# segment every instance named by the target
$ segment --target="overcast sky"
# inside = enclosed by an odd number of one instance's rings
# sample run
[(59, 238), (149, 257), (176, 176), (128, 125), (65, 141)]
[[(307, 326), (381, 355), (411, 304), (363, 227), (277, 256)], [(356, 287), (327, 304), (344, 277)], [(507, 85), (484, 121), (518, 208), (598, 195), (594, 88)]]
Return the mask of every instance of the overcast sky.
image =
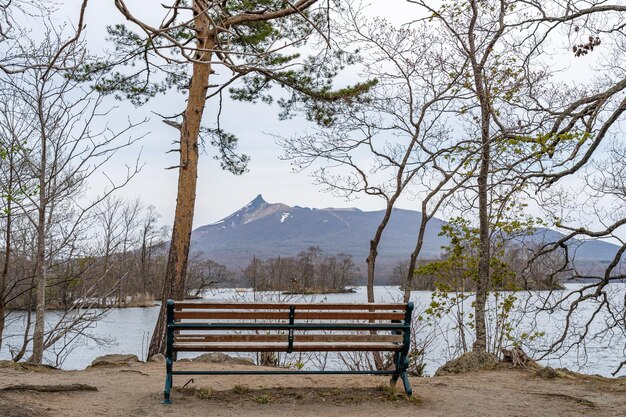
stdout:
[[(277, 108), (262, 104), (235, 103), (225, 99), (222, 117), (222, 126), (239, 137), (241, 151), (251, 157), (248, 173), (238, 177), (223, 171), (210, 155), (202, 154), (199, 171), (195, 221), (195, 227), (219, 220), (247, 203), (260, 193), (267, 201), (312, 207), (358, 207), (364, 210), (382, 209), (385, 205), (380, 199), (364, 196), (355, 201), (346, 201), (327, 192), (315, 185), (312, 177), (305, 173), (293, 173), (289, 162), (279, 160), (282, 150), (269, 134), (287, 136), (304, 131), (310, 126), (303, 118), (279, 122)], [(120, 194), (128, 198), (138, 197), (146, 204), (154, 205), (162, 216), (162, 224), (172, 224), (175, 206), (177, 171), (164, 168), (178, 164), (176, 153), (166, 153), (172, 147), (172, 141), (177, 139), (177, 131), (163, 124), (153, 112), (169, 115), (179, 113), (184, 107), (184, 98), (175, 91), (154, 99), (139, 109), (128, 103), (108, 102), (118, 107), (109, 120), (111, 128), (121, 127), (129, 119), (137, 121), (149, 116), (150, 122), (135, 130), (135, 135), (148, 134), (134, 146), (121, 152), (106, 169), (109, 176), (125, 172), (125, 164), (132, 164), (139, 150), (144, 165), (142, 170)], [(86, 18), (86, 38), (89, 49), (96, 52), (113, 47), (105, 41), (106, 26), (123, 21), (112, 1), (99, 0), (89, 2)], [(405, 19), (412, 7), (403, 0), (374, 1), (370, 8), (370, 14), (383, 16), (395, 21)], [(141, 18), (161, 18), (163, 9), (157, 6), (158, 2), (148, 2), (144, 0), (126, 0), (129, 9)], [(80, 0), (65, 0), (52, 18), (56, 21), (77, 22)], [(204, 124), (214, 126), (216, 102), (208, 102), (205, 111)], [(102, 177), (91, 181), (91, 192), (97, 192), (107, 185), (106, 178)], [(400, 202), (399, 207), (415, 209), (418, 204), (406, 199)]]
[[(262, 104), (236, 103), (225, 99), (222, 117), (222, 127), (238, 136), (240, 140), (240, 151), (250, 156), (249, 172), (241, 176), (235, 176), (222, 170), (211, 155), (202, 154), (199, 171), (195, 221), (195, 227), (214, 222), (238, 209), (260, 194), (268, 201), (311, 207), (357, 207), (364, 210), (376, 210), (384, 208), (384, 202), (377, 198), (362, 196), (356, 201), (347, 201), (322, 190), (308, 173), (293, 173), (289, 162), (280, 160), (282, 150), (273, 140), (271, 133), (287, 137), (305, 131), (312, 126), (302, 119), (278, 121), (278, 108)], [(136, 130), (135, 135), (146, 134), (144, 138), (131, 148), (122, 151), (106, 169), (109, 176), (121, 175), (126, 169), (124, 164), (132, 164), (140, 150), (143, 169), (120, 194), (131, 199), (137, 197), (147, 205), (154, 205), (162, 216), (161, 224), (172, 224), (176, 197), (177, 170), (165, 170), (170, 166), (178, 165), (178, 153), (167, 153), (177, 136), (176, 130), (164, 124), (154, 112), (168, 115), (180, 113), (184, 107), (184, 97), (175, 91), (151, 100), (146, 106), (136, 108), (129, 103), (111, 101), (107, 103), (118, 107), (108, 121), (113, 129), (122, 127), (128, 119), (136, 121), (149, 117), (150, 121)], [(124, 22), (111, 0), (91, 0), (88, 6), (86, 20), (86, 38), (89, 48), (95, 52), (113, 48), (105, 39), (107, 25)], [(372, 0), (368, 9), (371, 16), (379, 15), (398, 23), (414, 18), (417, 9), (403, 0)], [(125, 0), (130, 10), (139, 17), (159, 23), (163, 13), (160, 3), (143, 0)], [(77, 22), (80, 0), (62, 0), (58, 12), (52, 16), (58, 22)], [(204, 120), (205, 126), (214, 126), (217, 102), (207, 102)], [(107, 184), (106, 179), (102, 177), (91, 181), (91, 193), (100, 192)], [(396, 206), (416, 210), (419, 204), (405, 197)]]

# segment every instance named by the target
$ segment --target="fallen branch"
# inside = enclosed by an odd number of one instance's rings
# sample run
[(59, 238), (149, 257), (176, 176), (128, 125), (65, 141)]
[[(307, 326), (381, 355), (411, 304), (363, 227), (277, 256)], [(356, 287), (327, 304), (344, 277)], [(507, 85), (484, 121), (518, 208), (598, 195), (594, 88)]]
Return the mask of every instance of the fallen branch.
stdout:
[(10, 385), (5, 387), (1, 387), (0, 391), (26, 391), (49, 392), (58, 392), (81, 391), (98, 391), (98, 388), (90, 385), (84, 384), (66, 384), (44, 385), (20, 384)]

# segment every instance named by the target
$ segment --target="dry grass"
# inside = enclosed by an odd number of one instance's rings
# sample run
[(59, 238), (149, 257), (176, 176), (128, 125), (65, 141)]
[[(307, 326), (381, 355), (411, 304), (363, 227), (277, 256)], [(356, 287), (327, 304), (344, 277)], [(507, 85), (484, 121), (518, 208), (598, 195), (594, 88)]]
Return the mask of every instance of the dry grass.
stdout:
[(257, 404), (309, 404), (330, 403), (336, 405), (344, 405), (389, 402), (395, 402), (414, 405), (420, 405), (422, 401), (418, 396), (407, 397), (403, 391), (396, 390), (392, 387), (383, 385), (373, 388), (357, 388), (353, 389), (331, 388), (285, 388), (281, 387), (253, 389), (243, 385), (235, 385), (233, 389), (227, 390), (215, 390), (210, 387), (194, 387), (178, 388), (177, 391), (187, 396), (191, 396), (217, 403), (246, 402), (253, 402)]

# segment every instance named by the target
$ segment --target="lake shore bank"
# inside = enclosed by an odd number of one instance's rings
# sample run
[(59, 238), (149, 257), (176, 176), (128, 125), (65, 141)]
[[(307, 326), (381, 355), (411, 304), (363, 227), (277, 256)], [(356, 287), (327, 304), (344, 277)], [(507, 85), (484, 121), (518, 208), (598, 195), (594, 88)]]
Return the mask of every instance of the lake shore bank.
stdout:
[[(185, 376), (175, 377), (172, 397), (175, 403), (168, 406), (160, 404), (164, 380), (164, 363), (136, 363), (113, 366), (98, 366), (79, 371), (69, 371), (5, 364), (0, 370), (3, 377), (0, 383), (0, 410), (13, 417), (150, 416), (184, 415), (188, 417), (207, 415), (207, 409), (214, 416), (267, 417), (308, 416), (429, 416), (543, 416), (547, 414), (563, 416), (626, 416), (626, 378), (614, 379), (569, 373), (552, 378), (541, 377), (535, 370), (509, 368), (503, 365), (494, 370), (428, 378), (410, 378), (416, 399), (408, 401), (398, 386), (394, 394), (388, 388), (388, 378), (372, 376), (334, 376), (328, 375), (274, 376), (195, 376), (185, 389), (181, 388), (192, 378)], [(188, 369), (252, 369), (245, 365), (186, 362), (176, 365)], [(61, 391), (45, 393), (46, 387), (55, 387)], [(28, 385), (39, 390), (18, 388)]]

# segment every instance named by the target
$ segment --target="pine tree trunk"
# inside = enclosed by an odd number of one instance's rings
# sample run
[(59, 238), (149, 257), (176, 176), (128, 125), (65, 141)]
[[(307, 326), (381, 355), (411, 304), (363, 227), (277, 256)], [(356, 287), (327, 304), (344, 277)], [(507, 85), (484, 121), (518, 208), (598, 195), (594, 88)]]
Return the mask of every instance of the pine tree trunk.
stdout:
[[(211, 69), (210, 62), (211, 56), (209, 52), (197, 53), (193, 66), (192, 78), (190, 84), (187, 104), (180, 129), (180, 160), (177, 199), (174, 222), (162, 295), (162, 303), (148, 353), (148, 357), (158, 353), (165, 353), (165, 337), (166, 325), (165, 308), (167, 299), (181, 300), (184, 296), (184, 292), (195, 203), (198, 165), (198, 139)], [(197, 30), (197, 43), (199, 49), (211, 49), (214, 44), (212, 36), (209, 32), (210, 23), (205, 12), (195, 16), (195, 26)], [(202, 10), (196, 1), (193, 10)]]

